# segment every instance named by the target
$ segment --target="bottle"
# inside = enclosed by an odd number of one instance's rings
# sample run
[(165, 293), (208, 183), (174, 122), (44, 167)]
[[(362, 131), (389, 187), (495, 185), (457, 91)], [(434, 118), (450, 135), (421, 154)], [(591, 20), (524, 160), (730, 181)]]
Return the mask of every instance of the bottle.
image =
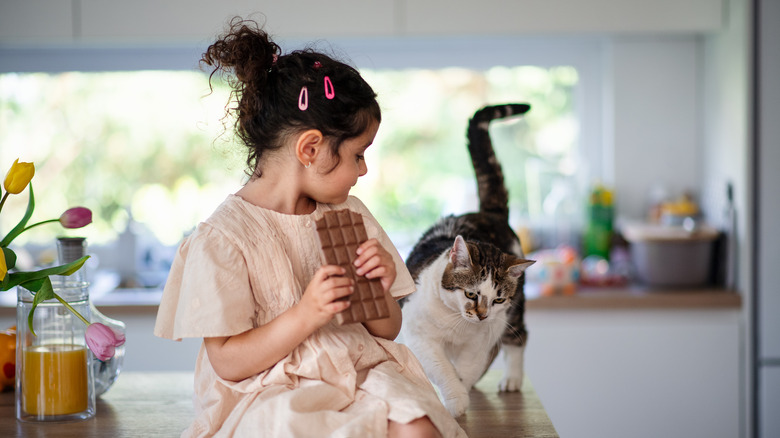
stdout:
[[(100, 396), (110, 388), (118, 377), (121, 371), (126, 346), (122, 345), (116, 348), (115, 355), (107, 361), (102, 361), (95, 357), (91, 358), (94, 378), (95, 395)], [(58, 256), (60, 264), (69, 263), (86, 255), (86, 239), (79, 237), (61, 237), (57, 239)], [(88, 299), (90, 311), (90, 323), (101, 323), (124, 335), (127, 329), (123, 322), (105, 316), (97, 309), (92, 301)], [(68, 277), (64, 277), (67, 281), (82, 285), (86, 290), (89, 285), (86, 274), (86, 267), (82, 267), (79, 271)]]
[(611, 246), (613, 227), (613, 206), (612, 191), (599, 184), (594, 187), (589, 197), (587, 220), (587, 224), (584, 237), (583, 248), (584, 257), (595, 255), (608, 260)]

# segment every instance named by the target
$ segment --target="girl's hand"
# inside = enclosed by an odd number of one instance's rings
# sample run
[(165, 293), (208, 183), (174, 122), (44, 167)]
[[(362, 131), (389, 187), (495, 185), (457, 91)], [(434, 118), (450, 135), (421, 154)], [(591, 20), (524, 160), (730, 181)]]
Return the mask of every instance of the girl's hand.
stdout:
[(319, 268), (305, 290), (298, 305), (305, 315), (305, 320), (314, 324), (318, 328), (326, 324), (338, 313), (349, 307), (350, 303), (347, 299), (339, 302), (339, 298), (347, 297), (354, 291), (352, 279), (343, 276), (346, 272), (342, 267), (334, 265), (327, 265)]
[(347, 272), (342, 268), (333, 264), (319, 268), (307, 287), (298, 303), (269, 322), (239, 334), (231, 336), (204, 338), (204, 344), (213, 368), (221, 378), (232, 381), (239, 381), (269, 368), (291, 352), (315, 331), (329, 322), (334, 315), (350, 305), (349, 301), (335, 301), (353, 292), (352, 279), (342, 276)]
[(357, 250), (358, 256), (354, 262), (356, 268), (356, 273), (370, 279), (375, 278), (380, 278), (384, 291), (387, 292), (393, 283), (396, 277), (396, 271), (392, 256), (388, 251), (384, 249), (376, 239), (370, 239), (362, 244)]

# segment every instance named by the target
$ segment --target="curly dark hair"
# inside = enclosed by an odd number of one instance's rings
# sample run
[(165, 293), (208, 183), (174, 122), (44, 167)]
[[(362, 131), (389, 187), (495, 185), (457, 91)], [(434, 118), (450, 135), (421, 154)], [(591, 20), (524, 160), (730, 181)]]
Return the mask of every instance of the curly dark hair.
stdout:
[[(373, 121), (381, 122), (381, 111), (374, 91), (354, 68), (312, 48), (307, 48), (282, 55), (280, 48), (256, 22), (236, 17), (230, 21), (227, 32), (210, 45), (199, 62), (214, 68), (209, 77), (210, 84), (215, 74), (220, 73), (232, 88), (231, 100), (226, 107), (227, 115), (235, 115), (235, 132), (248, 148), (248, 174), (258, 177), (263, 173), (258, 165), (265, 152), (280, 148), (288, 136), (310, 129), (320, 130), (329, 143), (334, 157), (338, 160), (338, 150), (343, 141), (361, 135)], [(304, 85), (308, 91), (308, 109), (302, 110), (298, 107), (299, 96)], [(327, 99), (324, 83), (326, 75), (330, 80), (336, 95), (331, 99)], [(237, 104), (230, 108), (232, 102)]]

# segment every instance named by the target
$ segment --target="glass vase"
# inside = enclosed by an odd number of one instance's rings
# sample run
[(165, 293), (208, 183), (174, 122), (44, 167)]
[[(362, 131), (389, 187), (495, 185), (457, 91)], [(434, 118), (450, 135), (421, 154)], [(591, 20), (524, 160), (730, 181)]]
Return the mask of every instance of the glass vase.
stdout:
[[(85, 343), (86, 324), (56, 299), (45, 300), (37, 305), (32, 322), (33, 332), (28, 325), (28, 317), (33, 304), (34, 293), (20, 286), (17, 289), (17, 337), (16, 360), (16, 416), (18, 420), (28, 422), (67, 421), (88, 419), (94, 416), (96, 407), (92, 364), (93, 356)], [(90, 309), (88, 290), (83, 284), (65, 281), (63, 277), (51, 276), (52, 284), (55, 293), (86, 318), (90, 319)]]
[[(103, 361), (96, 357), (92, 356), (92, 364), (95, 388), (95, 395), (98, 397), (107, 391), (114, 383), (118, 377), (122, 368), (125, 351), (124, 343), (123, 345), (116, 347), (114, 356), (107, 360)], [(104, 315), (90, 302), (91, 315), (89, 319), (92, 323), (101, 323), (109, 327), (116, 332), (124, 334), (126, 330), (125, 324), (121, 321), (110, 318)]]
[[(91, 361), (93, 372), (96, 398), (100, 396), (110, 388), (119, 376), (122, 368), (125, 351), (125, 345), (117, 346), (114, 356), (106, 361), (102, 361), (93, 355)], [(87, 251), (86, 239), (82, 237), (61, 237), (57, 239), (58, 260), (60, 264), (70, 263), (86, 255)], [(118, 333), (126, 334), (126, 325), (121, 321), (110, 318), (101, 313), (89, 299), (90, 315), (87, 319), (92, 323), (102, 323)], [(83, 267), (69, 277), (62, 277), (71, 284), (81, 286), (88, 290), (90, 284), (87, 280), (86, 267)]]

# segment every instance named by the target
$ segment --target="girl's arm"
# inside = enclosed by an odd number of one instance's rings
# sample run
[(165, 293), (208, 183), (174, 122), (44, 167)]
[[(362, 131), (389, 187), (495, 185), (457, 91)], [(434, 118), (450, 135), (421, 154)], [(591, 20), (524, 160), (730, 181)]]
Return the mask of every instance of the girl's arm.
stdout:
[(367, 279), (380, 278), (384, 291), (390, 314), (389, 318), (364, 322), (364, 325), (372, 335), (391, 340), (395, 339), (400, 331), (402, 320), (401, 308), (396, 301), (390, 294), (389, 290), (396, 278), (396, 271), (394, 262), (392, 257), (376, 239), (370, 239), (362, 244), (357, 251), (358, 256), (355, 261), (357, 275), (364, 275)]
[(205, 338), (204, 342), (209, 360), (217, 375), (226, 380), (238, 381), (259, 373), (271, 367), (283, 358), (315, 331), (329, 322), (335, 314), (349, 307), (349, 301), (335, 301), (352, 293), (353, 289), (352, 280), (344, 276), (345, 270), (337, 265), (322, 266), (317, 272), (298, 303), (268, 323), (234, 336)]

